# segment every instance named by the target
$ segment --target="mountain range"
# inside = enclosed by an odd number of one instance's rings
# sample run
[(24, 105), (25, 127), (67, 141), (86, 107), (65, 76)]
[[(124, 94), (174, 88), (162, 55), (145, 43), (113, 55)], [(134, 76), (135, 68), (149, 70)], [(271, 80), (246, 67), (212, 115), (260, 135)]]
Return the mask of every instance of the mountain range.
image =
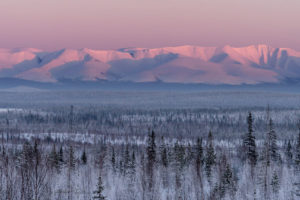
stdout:
[(289, 48), (276, 48), (266, 45), (255, 45), (237, 48), (232, 46), (216, 47), (204, 47), (187, 45), (183, 46), (156, 48), (128, 48), (113, 50), (71, 49), (64, 49), (56, 51), (45, 51), (38, 49), (31, 48), (9, 49), (0, 49), (0, 78), (14, 78), (40, 82), (49, 82), (54, 83), (66, 79), (86, 81), (97, 81), (108, 80), (106, 81), (147, 82), (186, 83), (223, 84), (237, 85), (244, 84), (277, 83), (289, 81), (296, 81), (300, 80), (300, 52)]

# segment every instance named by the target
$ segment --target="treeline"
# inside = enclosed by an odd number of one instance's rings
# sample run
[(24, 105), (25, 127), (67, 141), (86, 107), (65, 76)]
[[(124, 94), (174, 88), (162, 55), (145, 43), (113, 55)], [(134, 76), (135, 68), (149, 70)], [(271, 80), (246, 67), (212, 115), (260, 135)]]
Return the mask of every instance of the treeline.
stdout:
[[(44, 108), (44, 110), (22, 110), (3, 112), (0, 113), (0, 133), (88, 133), (114, 135), (144, 136), (149, 128), (155, 129), (158, 135), (168, 137), (178, 137), (191, 138), (195, 139), (200, 136), (206, 134), (209, 130), (213, 131), (218, 139), (240, 138), (246, 124), (244, 116), (248, 111), (244, 109), (238, 110), (219, 109), (221, 110), (207, 109), (172, 109), (150, 110), (136, 110), (120, 109), (93, 107), (84, 107), (65, 106), (57, 108), (55, 107)], [(278, 138), (292, 139), (294, 133), (297, 129), (296, 125), (299, 114), (297, 111), (280, 110), (274, 110), (274, 126), (279, 133)], [(265, 112), (260, 109), (253, 113), (257, 116), (253, 126), (256, 130), (255, 135), (259, 140), (264, 135), (260, 133), (265, 131)]]
[(149, 131), (145, 144), (130, 144), (126, 142), (112, 144), (102, 143), (95, 144), (79, 143), (71, 143), (66, 137), (63, 143), (48, 142), (37, 139), (23, 143), (12, 140), (2, 140), (0, 162), (0, 199), (19, 200), (73, 200), (106, 199), (127, 200), (183, 199), (195, 199), (199, 200), (214, 199), (295, 199), (300, 198), (300, 127), (295, 140), (287, 140), (282, 147), (278, 145), (279, 141), (272, 120), (269, 115), (265, 124), (266, 130), (263, 137), (263, 145), (258, 146), (253, 125), (255, 120), (250, 112), (247, 118), (242, 141), (239, 145), (234, 144), (220, 147), (215, 139), (216, 133), (209, 131), (205, 137), (185, 142), (174, 138), (174, 143), (167, 143), (164, 137), (156, 135), (154, 131)]

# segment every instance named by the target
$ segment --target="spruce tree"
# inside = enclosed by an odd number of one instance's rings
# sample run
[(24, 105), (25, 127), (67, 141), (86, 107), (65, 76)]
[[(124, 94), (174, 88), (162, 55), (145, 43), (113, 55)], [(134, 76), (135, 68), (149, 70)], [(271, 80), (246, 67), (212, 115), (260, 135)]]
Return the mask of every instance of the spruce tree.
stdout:
[(23, 164), (25, 165), (25, 168), (30, 167), (32, 165), (33, 157), (33, 149), (30, 143), (29, 142), (25, 142), (23, 146), (22, 157)]
[(160, 151), (161, 156), (161, 160), (162, 166), (164, 166), (166, 169), (168, 166), (168, 154), (166, 146), (164, 145), (161, 149), (161, 153)]
[(153, 130), (148, 136), (147, 145), (147, 156), (148, 162), (147, 169), (149, 177), (149, 188), (151, 189), (153, 185), (153, 172), (156, 161), (156, 149), (155, 134)]
[(195, 152), (196, 156), (196, 161), (195, 159), (196, 165), (196, 167), (197, 175), (200, 176), (201, 168), (203, 166), (204, 160), (203, 153), (202, 138), (198, 138), (197, 141)]
[(136, 171), (136, 160), (134, 150), (131, 155), (131, 157), (129, 165), (129, 173), (130, 175), (134, 175)]
[(226, 167), (225, 171), (223, 175), (223, 184), (227, 185), (231, 185), (232, 184), (233, 176), (232, 171), (228, 163), (226, 166)]
[(124, 175), (126, 175), (130, 166), (130, 156), (128, 144), (127, 144), (125, 148), (124, 157), (123, 156), (124, 162)]
[(244, 139), (244, 146), (246, 155), (246, 159), (249, 161), (252, 166), (256, 165), (258, 155), (257, 157), (256, 147), (255, 138), (255, 137), (253, 134), (253, 120), (251, 112), (250, 111), (247, 118), (248, 130), (248, 131), (245, 138)]
[(84, 147), (84, 150), (81, 156), (81, 160), (83, 164), (86, 164), (87, 162), (87, 157), (86, 152)]
[(287, 144), (285, 153), (286, 157), (286, 161), (289, 167), (292, 163), (293, 157), (293, 155), (292, 148), (290, 140), (289, 140)]
[(40, 178), (41, 173), (40, 173), (42, 158), (41, 158), (42, 156), (38, 146), (38, 141), (36, 140), (34, 141), (33, 152), (33, 164), (31, 167), (33, 168), (33, 172), (35, 173), (32, 174), (33, 180), (33, 191), (34, 200), (36, 200), (40, 199), (39, 196), (40, 191), (40, 186), (44, 185), (45, 182), (43, 178)]
[(182, 170), (183, 170), (186, 163), (185, 162), (185, 149), (183, 145), (178, 143), (178, 141), (176, 141), (174, 148), (174, 161), (175, 173), (176, 191), (180, 190), (182, 183), (181, 178), (182, 174)]
[(58, 159), (61, 166), (64, 162), (64, 158), (63, 147), (61, 146), (58, 154)]
[(67, 164), (67, 185), (68, 199), (73, 199), (73, 173), (72, 173), (75, 167), (75, 162), (74, 153), (72, 145), (70, 145), (69, 148)]
[(186, 163), (185, 156), (185, 149), (183, 145), (178, 143), (178, 140), (175, 144), (174, 148), (175, 164), (177, 166), (175, 166), (178, 170), (182, 170)]
[(95, 191), (94, 190), (94, 194), (93, 199), (98, 200), (104, 200), (106, 199), (104, 195), (103, 194), (104, 188), (103, 186), (101, 174), (99, 173), (98, 181), (97, 183), (97, 187)]
[(299, 198), (300, 196), (300, 120), (297, 125), (298, 125), (298, 130), (299, 130), (297, 139), (296, 143), (295, 154), (295, 174), (296, 178), (295, 179), (293, 192), (294, 192), (295, 196)]
[(236, 185), (235, 178), (233, 174), (232, 169), (229, 163), (227, 163), (226, 166), (226, 168), (222, 178), (222, 184), (224, 185), (225, 191), (230, 193), (233, 196), (236, 191)]
[(54, 143), (53, 145), (52, 150), (49, 156), (49, 162), (50, 160), (51, 167), (53, 167), (58, 169), (59, 167), (59, 159), (58, 155), (56, 151), (56, 147)]
[(279, 185), (280, 187), (279, 182), (279, 178), (275, 170), (273, 173), (273, 174), (271, 182), (271, 186), (272, 186), (273, 193), (277, 194), (279, 190)]
[(72, 105), (70, 106), (69, 121), (69, 126), (70, 132), (73, 132), (74, 116), (74, 106)]
[(33, 192), (31, 188), (32, 185), (31, 176), (34, 168), (32, 167), (36, 166), (34, 160), (34, 152), (33, 148), (30, 143), (26, 141), (23, 146), (23, 149), (18, 159), (17, 167), (22, 175), (21, 187), (22, 189), (22, 194), (25, 200), (26, 199), (33, 199)]
[(269, 121), (269, 129), (268, 136), (269, 144), (269, 148), (270, 154), (269, 152), (272, 161), (278, 161), (279, 159), (279, 155), (277, 151), (278, 151), (277, 143), (277, 139), (276, 132), (275, 133), (273, 126), (273, 122), (271, 118)]
[(168, 171), (169, 161), (170, 161), (169, 158), (169, 152), (167, 147), (164, 141), (164, 138), (162, 137), (160, 149), (160, 160), (162, 168), (162, 176), (161, 174), (162, 178), (163, 185), (165, 188), (168, 184), (168, 173), (167, 169)]
[(68, 166), (72, 171), (75, 167), (75, 162), (74, 151), (72, 145), (70, 145), (69, 150)]
[(186, 165), (189, 165), (194, 159), (194, 152), (190, 143), (189, 143), (187, 147), (185, 147), (186, 151), (186, 155), (185, 160)]
[(267, 126), (267, 132), (265, 137), (263, 153), (262, 161), (263, 167), (263, 172), (262, 176), (263, 180), (263, 185), (264, 199), (269, 199), (269, 184), (270, 170), (271, 162), (275, 162), (279, 160), (280, 157), (278, 152), (277, 143), (277, 137), (273, 127), (273, 122), (271, 118), (270, 119), (269, 108), (268, 106), (267, 113), (267, 121), (268, 119)]
[(111, 163), (114, 173), (115, 172), (116, 166), (116, 160), (114, 147), (112, 147)]
[(149, 164), (152, 165), (156, 162), (156, 146), (155, 137), (155, 133), (153, 130), (151, 134), (149, 134), (147, 144), (147, 155)]
[(195, 149), (195, 168), (197, 176), (197, 178), (199, 181), (200, 189), (200, 193), (201, 199), (204, 199), (203, 190), (203, 180), (202, 169), (205, 162), (204, 163), (205, 159), (203, 153), (202, 138), (198, 138), (197, 141)]
[(217, 186), (217, 190), (219, 198), (220, 199), (222, 199), (225, 195), (226, 194), (230, 194), (233, 199), (236, 189), (235, 180), (230, 163), (229, 163), (225, 154), (224, 153), (221, 157), (220, 155), (220, 159), (218, 162), (219, 171), (218, 169), (219, 175), (219, 180)]
[(299, 131), (297, 141), (295, 152), (295, 163), (299, 169), (300, 165), (300, 125), (299, 127)]
[(168, 166), (168, 151), (166, 145), (164, 141), (164, 137), (163, 136), (161, 140), (160, 153), (160, 160), (163, 167), (167, 168)]
[[(34, 142), (33, 151), (33, 157), (35, 164), (36, 167), (40, 165), (41, 159), (41, 153), (38, 147), (38, 143), (36, 139)], [(35, 170), (37, 171), (37, 167)]]
[(206, 155), (205, 162), (205, 169), (207, 177), (210, 178), (211, 176), (211, 170), (213, 169), (211, 169), (214, 164), (215, 166), (216, 161), (216, 157), (213, 145), (213, 138), (212, 133), (210, 130), (208, 137), (208, 141), (207, 141), (208, 143)]
[(39, 145), (37, 140), (35, 140), (34, 143), (33, 152), (35, 156), (40, 154), (40, 152), (38, 146)]

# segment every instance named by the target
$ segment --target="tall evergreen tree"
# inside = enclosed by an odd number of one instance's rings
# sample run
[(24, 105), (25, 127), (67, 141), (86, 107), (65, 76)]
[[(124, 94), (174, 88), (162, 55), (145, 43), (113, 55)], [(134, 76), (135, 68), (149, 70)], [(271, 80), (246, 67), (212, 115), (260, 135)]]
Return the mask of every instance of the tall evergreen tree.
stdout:
[(94, 190), (94, 194), (93, 199), (98, 200), (104, 200), (106, 199), (104, 195), (103, 194), (104, 188), (103, 186), (101, 174), (99, 173), (98, 181), (97, 183), (97, 187), (95, 191)]
[(256, 148), (255, 137), (253, 134), (253, 120), (251, 112), (250, 111), (247, 118), (248, 130), (248, 131), (245, 138), (244, 139), (244, 146), (246, 155), (246, 159), (249, 161), (252, 166), (256, 165), (258, 154), (257, 156)]
[(175, 172), (176, 192), (178, 192), (181, 190), (182, 182), (182, 172), (184, 168), (186, 163), (185, 156), (185, 150), (184, 146), (177, 141), (176, 142), (174, 146), (174, 162)]
[(83, 164), (86, 164), (87, 162), (87, 157), (85, 147), (84, 149), (81, 156), (81, 160)]
[(199, 176), (201, 171), (201, 167), (202, 167), (204, 162), (203, 149), (202, 142), (203, 144), (202, 139), (203, 138), (199, 138), (198, 137), (195, 151), (196, 157), (196, 165), (197, 175)]
[(34, 152), (32, 147), (30, 143), (29, 142), (25, 142), (23, 146), (23, 148), (22, 152), (18, 161), (19, 161), (18, 166), (17, 166), (20, 171), (21, 177), (21, 198), (24, 199), (33, 199), (32, 183), (31, 178), (30, 178), (32, 174), (32, 166), (34, 166)]
[(193, 149), (190, 143), (189, 142), (188, 146), (185, 146), (186, 151), (185, 164), (188, 165), (194, 160), (194, 155), (195, 157)]
[(203, 143), (202, 138), (198, 138), (197, 141), (195, 149), (195, 166), (197, 177), (199, 182), (200, 190), (200, 194), (197, 194), (199, 197), (196, 198), (203, 200), (204, 199), (203, 184), (203, 179), (202, 170), (204, 163), (205, 159), (203, 153)]
[(174, 149), (175, 163), (175, 167), (180, 170), (182, 170), (186, 163), (185, 156), (185, 147), (181, 144), (178, 143), (178, 140), (175, 144)]
[(293, 157), (292, 146), (290, 140), (289, 140), (287, 144), (285, 153), (286, 157), (286, 161), (289, 167), (290, 167), (291, 163), (292, 165)]
[(149, 132), (147, 143), (147, 156), (148, 162), (147, 169), (149, 177), (149, 188), (151, 189), (153, 185), (153, 172), (156, 161), (156, 148), (155, 133), (153, 130), (150, 134)]
[(69, 150), (68, 165), (68, 166), (72, 171), (75, 167), (75, 162), (74, 151), (72, 145), (70, 145)]
[(129, 165), (128, 173), (132, 176), (135, 174), (136, 170), (136, 160), (134, 150), (131, 155), (131, 157)]
[(56, 146), (57, 145), (53, 144), (52, 150), (49, 156), (49, 160), (51, 165), (51, 167), (53, 167), (57, 169), (59, 168), (59, 157), (56, 151)]
[(277, 142), (277, 136), (275, 131), (274, 130), (273, 126), (273, 122), (271, 118), (270, 117), (269, 124), (269, 130), (267, 135), (268, 139), (269, 147), (268, 149), (270, 153), (269, 154), (272, 161), (278, 161), (279, 159), (278, 149)]
[(161, 144), (159, 149), (160, 151), (160, 161), (163, 167), (164, 166), (166, 169), (168, 166), (168, 152), (164, 139), (164, 137), (162, 137), (161, 140)]
[(116, 157), (114, 147), (112, 147), (112, 148), (111, 163), (113, 171), (115, 172), (116, 168)]
[(205, 169), (207, 177), (210, 178), (211, 176), (211, 170), (213, 169), (211, 169), (214, 164), (215, 166), (216, 160), (216, 156), (213, 145), (213, 138), (212, 133), (210, 130), (208, 137), (207, 143), (207, 147), (205, 161)]
[(124, 174), (127, 174), (130, 167), (130, 159), (129, 146), (130, 145), (126, 144), (124, 155), (123, 157), (124, 161), (123, 164), (124, 162)]
[(225, 186), (225, 188), (226, 190), (234, 192), (236, 190), (235, 185), (235, 183), (232, 170), (230, 165), (228, 164), (227, 163), (225, 171), (223, 175), (222, 181)]
[(263, 181), (262, 183), (264, 195), (264, 199), (269, 199), (269, 192), (270, 173), (270, 168), (271, 162), (275, 162), (279, 160), (280, 157), (277, 151), (278, 151), (277, 144), (277, 137), (273, 127), (273, 122), (270, 116), (270, 110), (268, 105), (267, 114), (267, 131), (265, 136), (263, 152), (262, 158), (263, 170), (262, 169), (263, 174), (262, 175)]
[(162, 167), (163, 165), (166, 169), (167, 168), (169, 163), (168, 158), (168, 151), (165, 145), (164, 144), (161, 148), (160, 154), (161, 156), (160, 155), (161, 159), (161, 161)]
[(61, 145), (58, 155), (58, 160), (59, 158), (60, 165), (64, 163), (64, 157), (63, 148)]
[(299, 129), (297, 141), (295, 152), (295, 163), (299, 169), (300, 167), (300, 126), (299, 124)]
[(218, 193), (219, 191), (219, 197), (222, 198), (224, 197), (226, 193), (230, 194), (233, 199), (233, 197), (236, 191), (236, 187), (235, 180), (230, 164), (227, 159), (226, 155), (221, 156), (221, 160), (219, 162), (220, 179), (219, 184), (219, 188)]
[(167, 187), (168, 183), (168, 168), (170, 159), (169, 158), (169, 152), (164, 140), (163, 136), (161, 140), (160, 151), (160, 161), (162, 168), (161, 167), (162, 172), (161, 179), (162, 177), (163, 186), (166, 187)]
[(74, 119), (74, 106), (72, 105), (70, 106), (69, 121), (69, 128), (71, 132), (73, 131)]
[(151, 164), (152, 163), (156, 162), (156, 146), (155, 137), (155, 133), (153, 130), (150, 135), (149, 133), (147, 144), (147, 152), (148, 160)]
[[(33, 153), (34, 160), (33, 165), (32, 167), (34, 168), (33, 171), (34, 171), (33, 176), (33, 184), (34, 196), (34, 200), (38, 200), (40, 195), (42, 186), (44, 186), (43, 182), (45, 181), (44, 176), (45, 178), (44, 174), (40, 173), (41, 155), (41, 153), (38, 147), (38, 143), (36, 139), (34, 142)], [(44, 172), (45, 174), (45, 171)]]
[(279, 180), (279, 178), (275, 170), (273, 173), (273, 174), (271, 182), (271, 186), (272, 186), (273, 193), (277, 194), (279, 190), (280, 186), (279, 183), (280, 185)]

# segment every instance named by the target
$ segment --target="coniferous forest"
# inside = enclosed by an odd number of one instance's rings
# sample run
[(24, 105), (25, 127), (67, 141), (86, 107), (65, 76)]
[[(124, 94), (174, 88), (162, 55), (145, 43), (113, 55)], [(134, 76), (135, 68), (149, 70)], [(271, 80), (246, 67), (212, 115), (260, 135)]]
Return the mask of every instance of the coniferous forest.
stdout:
[(295, 200), (300, 198), (300, 110), (289, 102), (284, 106), (274, 106), (259, 102), (256, 106), (240, 107), (209, 106), (204, 108), (177, 106), (170, 108), (133, 108), (122, 105), (114, 106), (109, 103), (104, 106), (97, 104), (80, 104), (70, 101), (71, 103), (45, 105), (40, 103), (30, 107), (15, 103), (14, 107), (0, 109), (0, 200), (85, 200), (99, 199), (116, 200), (170, 200), (176, 200), (261, 199)]

